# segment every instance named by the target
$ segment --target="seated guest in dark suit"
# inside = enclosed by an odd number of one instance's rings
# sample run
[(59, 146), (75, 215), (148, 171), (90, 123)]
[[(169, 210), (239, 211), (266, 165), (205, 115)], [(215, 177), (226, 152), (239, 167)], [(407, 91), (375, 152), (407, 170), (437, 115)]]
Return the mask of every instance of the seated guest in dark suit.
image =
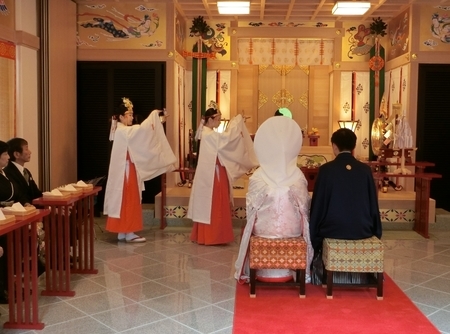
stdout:
[(357, 160), (352, 154), (355, 147), (357, 138), (352, 130), (341, 128), (334, 132), (331, 138), (332, 147), (335, 159), (319, 167), (318, 173), (313, 192), (310, 213), (310, 237), (314, 249), (315, 257), (321, 251), (323, 238), (346, 239), (354, 240), (368, 238), (374, 236), (381, 239), (382, 229), (378, 203), (377, 193), (371, 168), (366, 164)]
[(8, 141), (10, 161), (4, 170), (9, 179), (11, 179), (18, 187), (17, 192), (23, 193), (26, 198), (28, 203), (32, 203), (33, 200), (42, 196), (42, 192), (35, 182), (29, 170), (25, 167), (25, 163), (29, 162), (31, 157), (31, 152), (28, 147), (28, 143), (25, 139), (19, 138), (13, 138)]
[[(0, 140), (0, 207), (11, 206), (15, 202), (20, 202), (25, 205), (26, 200), (18, 193), (14, 191), (16, 187), (10, 179), (6, 175), (4, 171), (4, 167), (7, 166), (9, 159), (8, 149), (8, 145), (4, 142)], [(8, 286), (7, 277), (7, 267), (6, 256), (2, 256), (4, 257), (0, 257), (0, 304), (7, 303), (7, 295), (6, 291)], [(2, 253), (6, 251), (6, 235), (2, 235), (0, 238), (0, 249), (2, 249)]]
[[(5, 174), (11, 181), (14, 186), (14, 190), (18, 201), (20, 201), (24, 206), (31, 205), (33, 200), (43, 196), (41, 191), (34, 180), (29, 170), (25, 166), (26, 163), (30, 161), (31, 156), (31, 152), (28, 146), (28, 142), (22, 138), (12, 138), (7, 143), (9, 147), (8, 151), (9, 155), (9, 163), (4, 169)], [(44, 236), (42, 224), (38, 224), (38, 252), (40, 259), (45, 253), (44, 244), (43, 240)], [(45, 270), (42, 262), (38, 260), (38, 271), (41, 275)]]

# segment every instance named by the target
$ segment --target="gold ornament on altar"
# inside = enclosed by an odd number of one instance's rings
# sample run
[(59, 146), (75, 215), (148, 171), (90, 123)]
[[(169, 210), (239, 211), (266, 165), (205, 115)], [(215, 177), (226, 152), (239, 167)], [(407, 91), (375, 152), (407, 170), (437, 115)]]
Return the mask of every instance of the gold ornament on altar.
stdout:
[(310, 146), (318, 146), (318, 141), (320, 137), (318, 128), (314, 127), (312, 127), (310, 132), (308, 132), (308, 136), (310, 144)]
[(292, 94), (288, 91), (286, 89), (282, 89), (276, 93), (272, 98), (272, 102), (279, 108), (284, 107), (288, 107), (294, 102), (294, 98)]
[(385, 120), (383, 115), (380, 115), (379, 117), (375, 119), (372, 125), (371, 136), (371, 141), (372, 151), (374, 155), (378, 156), (380, 153), (380, 151), (383, 146), (384, 138), (384, 134)]
[(307, 91), (305, 92), (301, 95), (299, 99), (299, 103), (306, 109), (308, 109), (308, 104), (309, 102), (308, 97), (308, 93)]
[[(379, 115), (374, 121), (372, 125), (371, 134), (371, 141), (372, 151), (374, 155), (379, 156), (381, 148), (385, 145), (386, 136), (387, 128), (386, 130), (387, 122), (387, 117), (388, 109), (387, 100), (384, 94), (380, 103), (379, 111)], [(387, 136), (391, 135), (388, 132)]]
[(260, 109), (268, 102), (268, 98), (263, 92), (259, 91), (258, 102), (258, 109)]
[(277, 72), (279, 74), (282, 76), (285, 76), (294, 69), (295, 66), (281, 65), (272, 65), (272, 66)]
[(310, 73), (310, 69), (309, 65), (299, 65), (300, 70), (301, 70), (307, 75), (311, 74)]
[(308, 132), (308, 135), (311, 136), (318, 136), (319, 134), (319, 130), (317, 129), (319, 128), (313, 127), (312, 126), (311, 131)]
[(268, 67), (268, 65), (258, 65), (258, 69), (259, 75), (260, 75), (266, 71)]

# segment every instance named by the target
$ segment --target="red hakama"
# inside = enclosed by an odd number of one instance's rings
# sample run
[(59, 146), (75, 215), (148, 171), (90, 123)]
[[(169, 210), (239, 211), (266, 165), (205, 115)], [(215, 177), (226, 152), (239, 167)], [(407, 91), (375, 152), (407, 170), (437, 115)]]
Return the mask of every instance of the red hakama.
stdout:
[(190, 236), (190, 240), (204, 245), (210, 245), (225, 244), (234, 241), (234, 236), (233, 232), (231, 215), (230, 194), (229, 183), (226, 170), (217, 160), (215, 165), (218, 166), (218, 175), (214, 172), (214, 179), (212, 201), (212, 206), (210, 224), (206, 224), (194, 222), (192, 231)]
[(143, 224), (141, 200), (139, 190), (135, 165), (131, 161), (127, 152), (127, 159), (129, 166), (128, 179), (125, 174), (124, 180), (123, 191), (120, 215), (120, 218), (107, 217), (106, 230), (110, 232), (119, 233), (129, 233), (139, 231), (143, 229)]

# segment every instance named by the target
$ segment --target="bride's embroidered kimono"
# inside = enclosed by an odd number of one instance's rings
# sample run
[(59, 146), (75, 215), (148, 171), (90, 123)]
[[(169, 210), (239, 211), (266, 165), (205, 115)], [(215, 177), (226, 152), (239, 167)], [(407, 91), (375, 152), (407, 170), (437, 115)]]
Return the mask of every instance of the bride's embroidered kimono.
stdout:
[[(275, 116), (270, 118), (263, 123), (258, 130), (255, 137), (254, 147), (260, 166), (250, 178), (246, 202), (247, 223), (242, 236), (238, 258), (235, 265), (235, 279), (246, 282), (249, 278), (249, 271), (247, 251), (251, 234), (267, 238), (278, 238), (303, 236), (307, 244), (307, 257), (308, 261), (307, 270), (307, 277), (309, 277), (309, 265), (312, 261), (313, 251), (309, 236), (309, 208), (311, 199), (307, 189), (307, 182), (302, 172), (297, 166), (297, 158), (302, 145), (302, 131), (295, 121), (286, 117)], [(292, 273), (286, 269), (265, 269), (257, 271), (257, 278), (261, 280), (285, 281), (292, 279)]]

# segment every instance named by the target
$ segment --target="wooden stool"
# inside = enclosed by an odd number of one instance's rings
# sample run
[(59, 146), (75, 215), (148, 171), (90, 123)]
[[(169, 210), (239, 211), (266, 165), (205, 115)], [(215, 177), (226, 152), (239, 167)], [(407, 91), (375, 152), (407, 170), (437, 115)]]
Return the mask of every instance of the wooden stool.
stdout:
[[(384, 245), (376, 236), (370, 238), (357, 240), (349, 240), (325, 238), (323, 242), (322, 259), (324, 267), (323, 274), (323, 278), (322, 282), (326, 282), (327, 288), (327, 299), (333, 299), (332, 293), (333, 285), (360, 287), (377, 287), (377, 300), (383, 300), (383, 274), (384, 252)], [(333, 272), (345, 272), (368, 273), (372, 273), (376, 274), (376, 280), (371, 277), (372, 281), (365, 284), (333, 284)]]
[[(256, 285), (291, 286), (299, 286), (300, 291), (299, 296), (305, 298), (305, 285), (307, 258), (307, 247), (306, 243), (302, 237), (272, 239), (255, 236), (251, 236), (249, 250), (250, 276), (250, 297), (256, 298)], [(296, 280), (287, 282), (262, 282), (256, 280), (256, 269), (290, 269), (296, 271)]]

